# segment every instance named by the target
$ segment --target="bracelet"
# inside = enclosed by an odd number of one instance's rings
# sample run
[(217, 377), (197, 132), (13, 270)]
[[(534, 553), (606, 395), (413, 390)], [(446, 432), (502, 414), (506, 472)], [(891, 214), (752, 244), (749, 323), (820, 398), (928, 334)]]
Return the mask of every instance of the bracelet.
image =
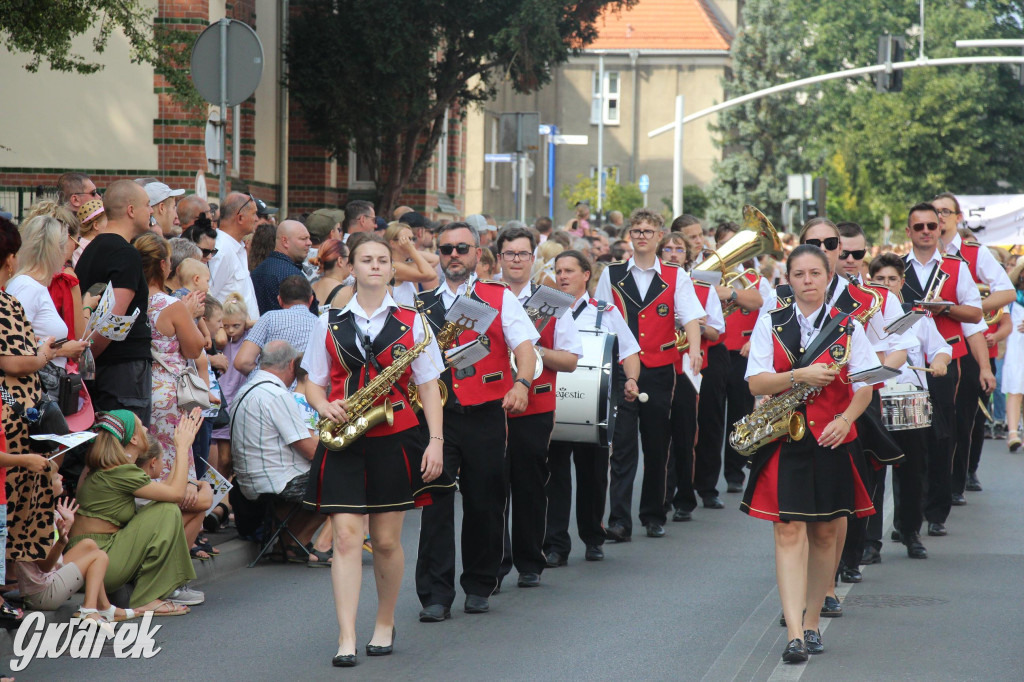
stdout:
[(87, 306), (83, 306), (83, 311), (89, 311), (89, 315), (90, 314), (95, 310), (91, 307)]
[(840, 418), (847, 422), (848, 425), (852, 427), (852, 425), (850, 421), (844, 414), (840, 413), (836, 415), (835, 414), (834, 420)]
[(633, 381), (636, 383), (638, 382), (637, 378), (629, 377), (628, 378), (627, 376), (626, 381)]
[(444, 441), (443, 437), (439, 436), (433, 436), (433, 435), (428, 438), (430, 439), (434, 439), (438, 440), (442, 442)]
[(195, 482), (190, 480), (188, 482), (187, 480), (187, 485), (192, 485), (196, 487), (198, 490), (199, 486), (198, 483)]

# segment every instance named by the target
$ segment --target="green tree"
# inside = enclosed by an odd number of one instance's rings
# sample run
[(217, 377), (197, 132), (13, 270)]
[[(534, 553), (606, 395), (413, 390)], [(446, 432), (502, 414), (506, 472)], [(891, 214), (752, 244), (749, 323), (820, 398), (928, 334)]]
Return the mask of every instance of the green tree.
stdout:
[(295, 0), (296, 15), (290, 24), (286, 51), (289, 65), (288, 85), (315, 142), (337, 157), (353, 149), (365, 162), (375, 186), (378, 212), (389, 212), (405, 188), (420, 177), (428, 165), (444, 129), (446, 111), (462, 112), (469, 104), (491, 100), (498, 82), (507, 78), (520, 93), (532, 91), (549, 81), (553, 67), (596, 38), (595, 22), (604, 9), (630, 7), (634, 0), (376, 0)]
[[(643, 195), (636, 183), (619, 184), (616, 177), (612, 176), (606, 179), (605, 186), (605, 198), (601, 206), (606, 213), (615, 210), (622, 212), (627, 217), (635, 209), (643, 206)], [(562, 188), (561, 195), (569, 208), (574, 208), (579, 201), (587, 201), (591, 207), (597, 207), (597, 186), (596, 177), (590, 177), (580, 174), (577, 178), (577, 183), (573, 185), (567, 185)]]

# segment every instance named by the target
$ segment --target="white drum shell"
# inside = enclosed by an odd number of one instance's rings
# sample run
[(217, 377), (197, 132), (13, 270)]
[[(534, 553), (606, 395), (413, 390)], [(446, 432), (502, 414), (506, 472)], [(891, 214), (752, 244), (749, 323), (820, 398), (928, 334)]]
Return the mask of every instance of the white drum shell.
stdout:
[(611, 397), (615, 336), (602, 330), (579, 330), (584, 353), (573, 373), (559, 373), (558, 379), (556, 412), (552, 440), (609, 445), (614, 422), (614, 409)]

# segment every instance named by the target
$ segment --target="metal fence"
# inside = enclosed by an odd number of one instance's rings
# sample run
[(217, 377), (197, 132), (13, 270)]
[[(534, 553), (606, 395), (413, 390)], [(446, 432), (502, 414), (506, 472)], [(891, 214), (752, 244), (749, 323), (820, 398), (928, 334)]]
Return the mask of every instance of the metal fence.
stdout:
[(0, 212), (6, 212), (12, 214), (14, 223), (19, 223), (24, 215), (33, 204), (42, 200), (55, 200), (57, 196), (57, 187), (44, 186), (40, 185), (35, 187), (6, 187), (0, 188)]

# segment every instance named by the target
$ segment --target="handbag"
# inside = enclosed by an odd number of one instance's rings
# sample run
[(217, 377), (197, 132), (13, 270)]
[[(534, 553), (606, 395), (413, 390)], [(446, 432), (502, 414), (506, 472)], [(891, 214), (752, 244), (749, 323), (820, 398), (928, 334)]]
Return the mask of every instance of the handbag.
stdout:
[(198, 407), (204, 410), (210, 409), (212, 404), (210, 400), (209, 389), (205, 382), (199, 375), (193, 362), (189, 361), (184, 372), (176, 373), (160, 358), (158, 353), (153, 353), (153, 358), (168, 372), (174, 377), (175, 382), (177, 407), (182, 411), (189, 412)]
[[(67, 435), (70, 431), (66, 420), (56, 402), (47, 397), (45, 393), (34, 407), (26, 409), (13, 398), (1, 381), (0, 384), (0, 398), (4, 404), (9, 405), (16, 416), (25, 420), (28, 425), (29, 436), (46, 434)], [(60, 448), (59, 444), (53, 441), (41, 441), (29, 438), (29, 447), (32, 452), (41, 453), (47, 453)]]
[(70, 373), (64, 368), (49, 362), (38, 372), (44, 393), (51, 400), (55, 401), (61, 411), (65, 416), (74, 414), (79, 411), (78, 397), (82, 387), (82, 378), (80, 374)]

